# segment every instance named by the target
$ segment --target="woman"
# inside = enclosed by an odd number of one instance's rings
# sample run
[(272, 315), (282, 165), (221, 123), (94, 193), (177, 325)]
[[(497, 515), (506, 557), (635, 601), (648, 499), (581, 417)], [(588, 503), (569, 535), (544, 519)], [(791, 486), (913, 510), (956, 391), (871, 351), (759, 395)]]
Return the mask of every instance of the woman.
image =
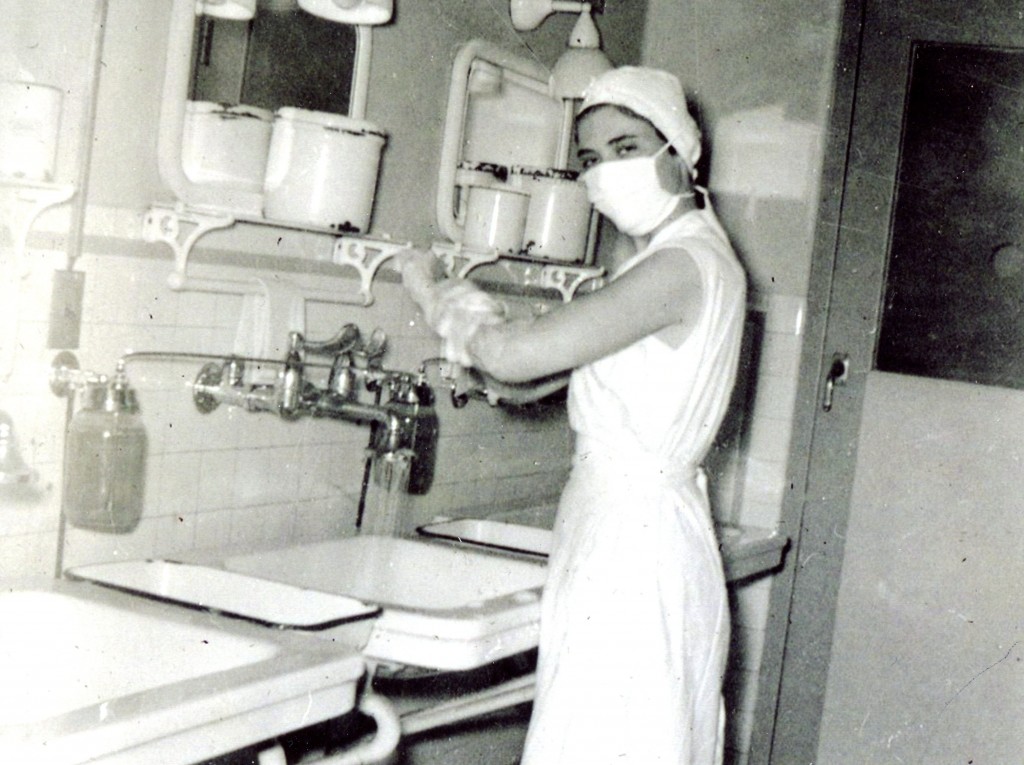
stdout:
[(721, 562), (700, 465), (722, 419), (734, 380), (745, 310), (745, 277), (708, 203), (697, 207), (692, 183), (701, 140), (676, 77), (658, 70), (623, 66), (600, 76), (588, 89), (576, 122), (578, 153), (590, 199), (634, 244), (633, 254), (611, 266), (612, 278), (605, 287), (532, 319), (505, 321), (497, 303), (465, 281), (434, 282), (428, 255), (409, 256), (403, 270), (405, 283), (445, 342), (447, 356), (508, 384), (538, 380), (543, 393), (561, 373), (572, 369), (568, 407), (576, 442), (573, 470), (560, 502), (543, 603), (536, 697), (522, 765), (672, 764), (711, 765), (721, 761), (724, 717), (720, 695), (730, 628)]

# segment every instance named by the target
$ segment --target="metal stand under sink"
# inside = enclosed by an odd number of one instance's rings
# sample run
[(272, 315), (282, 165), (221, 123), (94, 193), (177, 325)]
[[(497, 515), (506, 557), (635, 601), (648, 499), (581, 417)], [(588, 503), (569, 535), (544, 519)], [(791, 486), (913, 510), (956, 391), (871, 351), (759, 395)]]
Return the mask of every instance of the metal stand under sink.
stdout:
[[(304, 756), (302, 762), (307, 765), (367, 765), (384, 761), (397, 747), (403, 731), (400, 727), (399, 718), (392, 704), (384, 698), (367, 690), (361, 696), (357, 706), (359, 712), (371, 718), (377, 727), (372, 737), (340, 752), (329, 754), (322, 752)], [(260, 752), (257, 757), (257, 765), (287, 765), (287, 758), (284, 748), (280, 743)]]
[(398, 711), (403, 736), (412, 736), (473, 719), (531, 702), (534, 696), (536, 660), (536, 650), (530, 650), (473, 670), (458, 672), (447, 672), (407, 667), (378, 667), (371, 670), (372, 686), (375, 692), (387, 697)]

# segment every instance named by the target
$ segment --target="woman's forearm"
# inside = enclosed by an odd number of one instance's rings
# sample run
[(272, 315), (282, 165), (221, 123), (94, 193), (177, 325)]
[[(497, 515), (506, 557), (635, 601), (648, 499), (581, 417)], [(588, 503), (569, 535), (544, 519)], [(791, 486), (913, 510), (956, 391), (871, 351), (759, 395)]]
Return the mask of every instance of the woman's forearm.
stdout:
[(481, 327), (470, 338), (466, 348), (475, 366), (503, 381), (514, 383), (545, 377), (578, 367), (604, 357), (669, 326), (678, 326), (680, 336), (692, 328), (701, 309), (702, 287), (695, 263), (684, 250), (666, 250), (653, 254), (647, 260), (596, 292), (581, 296), (545, 314)]
[(567, 356), (564, 346), (569, 344), (567, 334), (552, 326), (553, 322), (541, 320), (547, 317), (534, 317), (525, 319), (518, 319), (490, 326), (481, 326), (470, 339), (467, 346), (475, 367), (487, 375), (508, 384), (519, 384), (549, 377), (569, 370), (574, 366), (572, 356)]
[(490, 375), (484, 375), (485, 385), (485, 392), (489, 401), (493, 404), (504, 403), (517, 405), (535, 402), (545, 398), (565, 388), (569, 381), (569, 372), (564, 372), (549, 377), (541, 378), (522, 383), (506, 383)]

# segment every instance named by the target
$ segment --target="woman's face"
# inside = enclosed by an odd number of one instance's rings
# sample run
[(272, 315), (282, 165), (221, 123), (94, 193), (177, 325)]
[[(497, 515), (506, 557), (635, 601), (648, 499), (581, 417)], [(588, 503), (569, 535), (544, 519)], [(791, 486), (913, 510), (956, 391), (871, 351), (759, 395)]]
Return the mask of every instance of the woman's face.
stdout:
[[(586, 113), (577, 123), (576, 130), (578, 147), (577, 155), (583, 170), (604, 162), (654, 155), (665, 146), (665, 141), (650, 122), (644, 119), (628, 114), (613, 106), (606, 105), (596, 107)], [(681, 183), (679, 163), (674, 154), (666, 150), (658, 159), (658, 177), (664, 189), (677, 194)]]

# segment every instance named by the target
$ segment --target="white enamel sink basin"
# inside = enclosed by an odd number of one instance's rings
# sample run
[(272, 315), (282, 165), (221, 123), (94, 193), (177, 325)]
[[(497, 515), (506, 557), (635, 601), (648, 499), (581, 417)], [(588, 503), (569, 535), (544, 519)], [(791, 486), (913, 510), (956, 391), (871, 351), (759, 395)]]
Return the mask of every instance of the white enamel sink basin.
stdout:
[(233, 622), (199, 613), (148, 602), (81, 582), (46, 580), (27, 583), (3, 583), (0, 600), (0, 762), (71, 765), (79, 763), (157, 763), (186, 765), (349, 712), (355, 704), (356, 683), (364, 673), (364, 663), (357, 651), (341, 652), (320, 641)]
[(541, 560), (531, 560), (423, 540), (364, 535), (231, 557), (220, 562), (226, 569), (314, 590), (342, 594), (382, 606), (382, 614), (374, 623), (364, 655), (376, 661), (446, 670), (469, 670), (532, 648), (537, 644), (540, 593), (546, 577), (546, 564)]
[[(424, 536), (485, 548), (508, 551), (544, 557), (550, 553), (553, 531), (532, 524), (472, 518), (442, 520), (419, 528), (418, 532)], [(732, 525), (719, 525), (717, 531), (727, 580), (735, 581), (771, 570), (780, 564), (788, 539), (771, 530)]]
[(126, 592), (180, 605), (199, 608), (273, 628), (313, 632), (330, 631), (332, 639), (341, 639), (343, 634), (349, 638), (346, 643), (360, 649), (370, 632), (370, 619), (379, 615), (380, 609), (353, 598), (293, 586), (207, 566), (164, 560), (138, 560), (87, 565), (66, 572), (71, 578), (82, 579)]
[(476, 545), (487, 548), (541, 556), (549, 556), (552, 542), (552, 530), (544, 528), (487, 519), (464, 518), (437, 522), (420, 527), (416, 530), (423, 536)]

